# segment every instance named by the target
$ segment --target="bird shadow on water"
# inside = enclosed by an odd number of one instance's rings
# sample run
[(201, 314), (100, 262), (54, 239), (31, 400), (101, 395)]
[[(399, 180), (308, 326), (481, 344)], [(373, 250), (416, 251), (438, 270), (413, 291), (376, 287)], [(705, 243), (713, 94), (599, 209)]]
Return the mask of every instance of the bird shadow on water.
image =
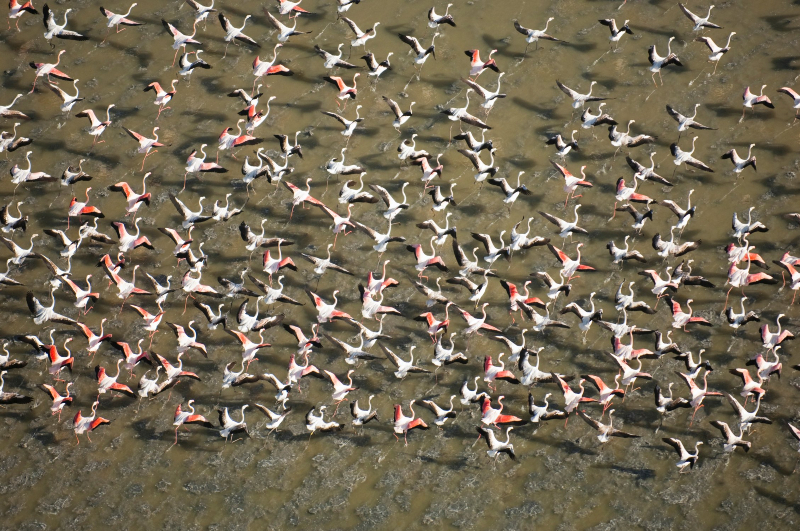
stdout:
[(790, 32), (799, 29), (797, 26), (790, 27), (789, 25), (792, 23), (792, 19), (796, 18), (799, 15), (789, 14), (783, 14), (781, 15), (775, 15), (762, 17), (762, 20), (768, 23), (773, 31), (780, 32)]
[(671, 29), (666, 29), (654, 28), (637, 24), (635, 29), (645, 32), (663, 36), (668, 38), (675, 35), (675, 31)]
[(720, 104), (708, 103), (705, 107), (712, 112), (718, 117), (725, 118), (741, 115), (741, 112), (737, 108), (733, 108), (726, 104)]
[(571, 48), (579, 52), (584, 53), (589, 52), (598, 48), (598, 45), (594, 43), (577, 43), (565, 42), (561, 44), (566, 47)]
[(763, 487), (755, 485), (753, 488), (759, 495), (768, 499), (777, 504), (790, 508), (800, 515), (800, 502), (791, 500), (777, 493), (771, 491)]
[(777, 71), (784, 70), (797, 70), (800, 65), (799, 60), (800, 62), (800, 56), (786, 56), (782, 57), (774, 57), (771, 59), (772, 65), (772, 69)]
[(527, 158), (518, 158), (520, 157), (507, 160), (506, 162), (515, 168), (515, 169), (528, 171), (533, 169), (537, 166), (535, 160)]
[(611, 465), (604, 464), (600, 465), (596, 465), (596, 468), (601, 469), (618, 472), (634, 476), (638, 480), (646, 480), (655, 479), (656, 473), (654, 469), (646, 468), (640, 468), (628, 467), (617, 465)]
[(522, 98), (516, 97), (512, 98), (513, 103), (525, 109), (536, 113), (543, 116), (546, 120), (554, 119), (554, 109), (545, 107), (541, 107), (534, 104)]
[(105, 45), (102, 46), (98, 45), (95, 51), (99, 51), (106, 47), (110, 47), (126, 55), (135, 57), (138, 61), (141, 68), (147, 68), (152, 62), (154, 57), (152, 53), (139, 51), (135, 48), (132, 48), (124, 44), (116, 42), (112, 40), (107, 40)]
[(210, 121), (214, 121), (226, 123), (231, 118), (227, 115), (222, 113), (217, 113), (202, 111), (183, 111), (181, 114), (188, 117), (193, 117), (195, 122)]
[[(41, 147), (48, 151), (54, 152), (61, 151), (67, 152), (73, 155), (83, 157), (89, 150), (79, 149), (77, 147), (69, 146), (62, 140), (37, 140), (36, 145)], [(91, 155), (93, 161), (108, 165), (116, 165), (120, 163), (120, 158), (101, 154), (92, 151)], [(98, 149), (97, 144), (93, 148)], [(102, 147), (103, 143), (99, 146)]]
[(465, 456), (448, 457), (442, 456), (434, 457), (422, 455), (418, 458), (422, 461), (449, 468), (453, 470), (477, 469), (481, 467), (469, 464)]
[(38, 426), (30, 428), (30, 433), (31, 437), (46, 447), (52, 446), (57, 444), (57, 441), (52, 432), (47, 427), (43, 426)]

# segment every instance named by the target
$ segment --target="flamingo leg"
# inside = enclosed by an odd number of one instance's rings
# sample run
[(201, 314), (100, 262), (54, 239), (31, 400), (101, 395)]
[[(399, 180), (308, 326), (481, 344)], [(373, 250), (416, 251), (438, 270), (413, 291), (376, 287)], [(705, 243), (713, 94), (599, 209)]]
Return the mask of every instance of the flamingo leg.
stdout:
[(700, 407), (704, 407), (704, 405), (700, 404), (695, 409), (693, 413), (692, 418), (690, 423), (690, 427), (691, 427), (695, 416)]
[(733, 288), (733, 286), (730, 287), (726, 295), (726, 298), (725, 305), (723, 309), (724, 312), (724, 308), (727, 308), (728, 301), (729, 295)]

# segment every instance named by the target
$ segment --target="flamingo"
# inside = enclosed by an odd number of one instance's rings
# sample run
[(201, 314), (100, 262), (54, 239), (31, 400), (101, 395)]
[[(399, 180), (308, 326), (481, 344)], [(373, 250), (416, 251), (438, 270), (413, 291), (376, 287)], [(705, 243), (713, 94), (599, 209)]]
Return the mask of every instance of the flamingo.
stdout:
[(726, 282), (730, 287), (726, 295), (725, 307), (727, 307), (728, 299), (731, 291), (735, 288), (741, 288), (742, 292), (742, 296), (744, 296), (743, 288), (749, 285), (762, 283), (769, 284), (774, 284), (778, 282), (770, 275), (763, 272), (754, 273), (750, 274), (751, 261), (748, 255), (748, 263), (747, 268), (743, 269), (738, 268), (736, 263), (731, 263), (728, 272), (728, 278)]
[(55, 288), (51, 285), (50, 295), (51, 297), (51, 303), (49, 307), (45, 307), (31, 292), (27, 292), (26, 301), (29, 309), (33, 315), (34, 324), (39, 325), (45, 322), (50, 321), (71, 325), (76, 324), (75, 320), (60, 314), (54, 311), (55, 303), (53, 292)]
[(294, 25), (290, 28), (286, 26), (276, 19), (271, 13), (267, 12), (267, 16), (270, 23), (278, 32), (277, 40), (281, 43), (283, 43), (288, 41), (291, 36), (300, 35), (311, 33), (312, 32), (302, 32), (296, 30), (297, 22), (296, 16), (292, 17), (295, 21)]
[(368, 398), (368, 405), (367, 409), (363, 409), (358, 406), (358, 400), (351, 402), (350, 407), (353, 419), (352, 424), (355, 426), (362, 426), (373, 420), (378, 420), (378, 412), (372, 408), (371, 402), (375, 395), (370, 395)]
[(446, 331), (450, 323), (449, 318), (449, 307), (453, 302), (448, 302), (445, 306), (445, 318), (441, 321), (437, 320), (434, 316), (432, 312), (427, 312), (414, 318), (414, 320), (426, 322), (428, 326), (427, 331), (433, 343), (436, 342), (435, 336), (441, 331)]
[(80, 409), (73, 419), (73, 428), (76, 438), (77, 443), (79, 444), (79, 440), (78, 435), (82, 434), (86, 434), (88, 441), (91, 442), (89, 435), (90, 432), (102, 425), (111, 423), (111, 421), (102, 417), (96, 416), (96, 411), (99, 401), (95, 400), (91, 407), (92, 416), (84, 417)]
[(716, 6), (710, 5), (706, 17), (701, 17), (688, 10), (684, 4), (678, 3), (679, 7), (686, 17), (690, 19), (694, 23), (693, 31), (699, 31), (705, 28), (721, 29), (721, 27), (709, 21), (712, 9)]
[(436, 60), (434, 38), (439, 35), (437, 31), (432, 37), (431, 44), (428, 48), (423, 48), (419, 41), (414, 37), (398, 33), (398, 38), (411, 47), (411, 53), (415, 54), (413, 62), (421, 68), (429, 56), (433, 56)]
[(668, 49), (666, 56), (660, 56), (656, 50), (656, 45), (651, 45), (648, 50), (648, 58), (651, 65), (649, 68), (654, 85), (658, 87), (654, 78), (655, 74), (658, 73), (663, 87), (663, 79), (661, 73), (662, 68), (671, 64), (678, 66), (683, 66), (683, 65), (677, 55), (671, 52), (671, 43), (675, 38), (673, 35), (668, 41), (667, 45)]
[(277, 50), (284, 45), (278, 42), (273, 49), (273, 57), (271, 61), (262, 61), (258, 55), (252, 65), (254, 78), (253, 87), (254, 87), (259, 78), (265, 76), (273, 75), (292, 76), (294, 72), (282, 65), (275, 65), (277, 58)]
[(722, 159), (730, 159), (734, 166), (733, 171), (738, 174), (740, 173), (749, 166), (753, 167), (754, 171), (757, 171), (756, 164), (756, 157), (752, 155), (752, 149), (756, 144), (750, 144), (748, 150), (747, 158), (741, 158), (737, 153), (735, 148), (730, 150), (721, 156)]
[(745, 114), (747, 108), (751, 108), (755, 113), (755, 105), (763, 105), (768, 108), (775, 109), (769, 97), (763, 94), (763, 90), (768, 86), (766, 85), (762, 85), (760, 94), (756, 95), (751, 92), (749, 86), (746, 87), (743, 93), (743, 112), (739, 122), (743, 121)]
[(108, 30), (103, 42), (107, 39), (111, 27), (116, 27), (116, 33), (118, 33), (125, 30), (127, 28), (120, 30), (119, 25), (128, 26), (136, 26), (143, 25), (143, 23), (134, 21), (127, 18), (138, 3), (132, 3), (126, 13), (122, 14), (118, 14), (110, 11), (101, 6), (100, 9), (101, 13), (108, 19), (107, 26)]
[(186, 178), (189, 173), (200, 173), (205, 172), (224, 173), (228, 171), (217, 163), (211, 162), (205, 162), (206, 155), (204, 149), (209, 144), (202, 144), (199, 150), (202, 155), (202, 157), (197, 156), (198, 150), (193, 150), (186, 162), (187, 165), (185, 169), (183, 190), (185, 190)]
[(228, 46), (233, 41), (235, 45), (235, 40), (239, 40), (253, 46), (260, 47), (260, 45), (253, 39), (243, 33), (243, 31), (248, 19), (252, 17), (249, 14), (245, 16), (242, 26), (238, 28), (234, 26), (231, 23), (223, 13), (219, 13), (218, 18), (222, 27), (226, 34), (223, 40), (226, 42), (225, 52), (222, 59), (226, 58)]
[(170, 109), (170, 107), (166, 106), (174, 97), (176, 93), (175, 85), (179, 81), (176, 79), (172, 79), (171, 90), (168, 92), (164, 90), (158, 82), (152, 82), (143, 90), (146, 92), (151, 90), (156, 93), (156, 98), (154, 102), (155, 105), (159, 105), (159, 109), (156, 120), (160, 117), (161, 112), (166, 109)]
[(70, 393), (70, 388), (73, 384), (73, 382), (67, 382), (65, 390), (65, 395), (63, 396), (57, 391), (55, 387), (48, 384), (42, 384), (42, 388), (49, 394), (52, 400), (51, 411), (51, 415), (55, 415), (58, 414), (58, 420), (59, 424), (62, 411), (65, 406), (71, 406), (74, 398)]
[[(336, 97), (340, 100), (352, 99), (356, 99), (357, 91), (357, 78), (360, 74), (355, 72), (353, 79), (353, 86), (351, 87), (347, 86), (340, 76), (325, 76), (323, 79), (336, 86), (339, 92)], [(338, 100), (337, 103), (337, 107), (340, 107)]]
[(426, 255), (420, 244), (415, 244), (406, 246), (406, 249), (410, 252), (414, 253), (417, 261), (415, 268), (419, 273), (418, 278), (428, 278), (422, 274), (425, 269), (429, 267), (436, 267), (441, 271), (449, 271), (442, 258), (442, 257), (436, 255), (436, 250), (434, 246), (435, 235), (430, 240), (430, 245), (432, 253), (431, 255)]
[(173, 446), (177, 444), (178, 440), (178, 431), (180, 427), (189, 424), (201, 425), (212, 429), (215, 427), (202, 415), (196, 414), (193, 406), (194, 400), (190, 399), (187, 404), (188, 411), (183, 411), (181, 403), (177, 406), (174, 414), (173, 425), (176, 426), (175, 431), (175, 441)]
[(9, 0), (8, 29), (10, 29), (10, 19), (15, 19), (15, 24), (17, 31), (20, 31), (19, 25), (19, 18), (26, 12), (39, 15), (39, 13), (33, 6), (30, 0), (21, 3), (17, 0)]
[(128, 183), (123, 181), (109, 186), (109, 190), (116, 191), (120, 191), (125, 195), (127, 202), (126, 211), (126, 215), (135, 215), (135, 214), (143, 202), (149, 206), (150, 206), (151, 194), (146, 192), (146, 180), (151, 174), (151, 172), (147, 172), (142, 179), (142, 193), (137, 193), (132, 189)]
[[(54, 63), (36, 63), (32, 62), (28, 64), (35, 70), (35, 76), (32, 88), (29, 94), (33, 93), (35, 89), (36, 81), (38, 77), (45, 76), (50, 84), (50, 76), (69, 81), (74, 81), (71, 77), (56, 68), (60, 64), (61, 55), (67, 51), (65, 50), (60, 50), (57, 56), (57, 61)], [(75, 116), (80, 116), (80, 112), (79, 114)]]
[(6, 151), (8, 152), (12, 152), (24, 146), (32, 143), (32, 139), (23, 136), (17, 137), (16, 129), (21, 123), (14, 123), (12, 134), (4, 131), (0, 134), (0, 152)]
[(427, 430), (428, 428), (427, 424), (420, 418), (416, 418), (416, 415), (413, 409), (414, 400), (412, 399), (409, 403), (409, 409), (411, 413), (411, 416), (405, 416), (402, 411), (402, 407), (399, 403), (394, 405), (394, 433), (397, 440), (400, 439), (396, 436), (401, 433), (404, 435), (405, 445), (408, 446), (407, 435), (410, 430), (417, 428)]
[(88, 344), (86, 350), (94, 356), (103, 342), (108, 341), (112, 338), (112, 333), (104, 334), (103, 326), (107, 319), (103, 318), (101, 321), (100, 330), (100, 334), (95, 334), (89, 327), (82, 323), (76, 321), (75, 326), (79, 328), (86, 338)]
[(194, 39), (196, 32), (197, 21), (195, 20), (193, 24), (193, 33), (190, 35), (185, 35), (178, 30), (170, 23), (169, 23), (162, 18), (161, 21), (164, 27), (173, 38), (173, 44), (172, 46), (175, 51), (172, 66), (174, 66), (178, 51), (181, 47), (185, 51), (187, 43), (199, 46), (203, 44)]
[(694, 409), (692, 417), (692, 423), (696, 413), (700, 407), (703, 407), (702, 403), (705, 397), (710, 396), (723, 396), (723, 393), (717, 392), (709, 391), (707, 381), (708, 372), (707, 369), (704, 373), (704, 388), (701, 389), (689, 375), (676, 371), (676, 374), (683, 378), (689, 388), (691, 396), (690, 404)]
[(96, 116), (92, 109), (86, 109), (76, 114), (75, 117), (88, 117), (90, 121), (90, 127), (87, 133), (95, 137), (94, 138), (92, 148), (94, 147), (95, 143), (101, 143), (106, 142), (103, 140), (98, 142), (98, 139), (111, 123), (110, 114), (111, 108), (115, 107), (115, 104), (111, 104), (107, 107), (106, 116), (106, 121), (101, 122)]
[[(84, 41), (90, 38), (77, 32), (65, 29), (68, 22), (67, 16), (72, 11), (71, 7), (64, 12), (64, 23), (60, 25), (55, 21), (55, 14), (46, 3), (43, 9), (43, 19), (45, 30), (44, 36), (48, 42), (54, 37), (71, 40)], [(55, 47), (51, 42), (51, 47)]]
[(536, 50), (538, 50), (538, 43), (540, 39), (556, 42), (565, 42), (560, 39), (554, 37), (546, 33), (550, 22), (555, 18), (551, 17), (546, 20), (545, 26), (542, 30), (538, 30), (527, 28), (519, 24), (517, 20), (513, 21), (515, 29), (520, 33), (526, 36), (525, 39), (527, 44), (523, 55), (527, 54), (527, 50), (530, 43), (535, 42), (536, 44)]
[(773, 350), (784, 341), (794, 339), (794, 335), (788, 330), (782, 330), (780, 322), (780, 319), (786, 315), (783, 314), (779, 314), (776, 319), (777, 328), (776, 332), (770, 332), (768, 323), (761, 326), (760, 331), (763, 347), (769, 350)]
[(333, 303), (331, 304), (326, 303), (320, 296), (308, 290), (306, 291), (317, 311), (317, 321), (321, 324), (337, 319), (353, 320), (349, 314), (335, 309), (338, 302), (337, 297), (339, 290), (336, 290), (332, 293)]
[(324, 422), (324, 412), (327, 406), (319, 406), (320, 414), (315, 416), (316, 406), (309, 411), (306, 416), (306, 427), (309, 432), (310, 430), (310, 437), (316, 431), (332, 431), (340, 429), (341, 425), (337, 422), (333, 421)]
[(37, 256), (33, 251), (33, 241), (39, 234), (33, 234), (30, 239), (30, 246), (27, 250), (21, 247), (11, 240), (0, 235), (0, 240), (9, 250), (13, 252), (15, 256), (11, 259), (12, 263), (18, 266), (22, 265), (22, 264), (26, 258)]
[(672, 328), (683, 328), (684, 332), (686, 332), (686, 326), (690, 324), (699, 324), (705, 326), (714, 326), (709, 321), (701, 317), (692, 316), (692, 310), (690, 305), (693, 299), (688, 299), (686, 302), (688, 312), (683, 312), (680, 304), (674, 299), (668, 296), (668, 301), (672, 308), (673, 320)]
[(416, 347), (411, 345), (409, 352), (409, 361), (405, 361), (392, 351), (382, 344), (379, 345), (385, 355), (397, 370), (393, 374), (400, 379), (404, 379), (409, 372), (414, 373), (430, 373), (431, 371), (414, 365), (414, 359), (413, 352)]
[(120, 364), (125, 360), (121, 359), (117, 359), (117, 374), (112, 377), (106, 372), (105, 368), (99, 365), (95, 366), (95, 373), (98, 384), (98, 396), (109, 391), (116, 391), (134, 398), (136, 396), (128, 386), (117, 382), (117, 380), (120, 374)]
[(676, 465), (679, 469), (680, 473), (684, 473), (687, 466), (692, 469), (696, 463), (699, 457), (699, 446), (704, 443), (701, 441), (696, 442), (693, 453), (688, 452), (680, 440), (676, 438), (662, 438), (662, 440), (671, 446), (677, 451), (679, 458), (677, 465)]

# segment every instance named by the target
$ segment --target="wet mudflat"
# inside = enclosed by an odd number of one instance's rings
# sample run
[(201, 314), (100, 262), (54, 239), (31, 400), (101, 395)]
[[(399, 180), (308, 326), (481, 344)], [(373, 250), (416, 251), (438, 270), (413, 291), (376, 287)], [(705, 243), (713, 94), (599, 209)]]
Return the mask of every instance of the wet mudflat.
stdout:
[[(671, 2), (603, 1), (457, 3), (451, 9), (458, 27), (439, 27), (435, 55), (422, 66), (420, 79), (399, 33), (417, 36), (426, 46), (435, 31), (427, 27), (427, 3), (390, 0), (365, 0), (347, 13), (363, 29), (381, 21), (367, 48), (381, 61), (392, 51), (392, 68), (375, 83), (361, 70), (358, 96), (342, 113), (352, 120), (357, 103), (364, 121), (347, 143), (346, 162), (364, 165), (366, 183), (380, 184), (397, 197), (404, 181), (410, 207), (396, 218), (392, 232), (429, 249), (430, 232), (415, 226), (434, 215), (417, 167), (398, 161), (396, 147), (415, 132), (418, 147), (443, 157), (442, 187), (454, 181), (457, 206), (447, 208), (465, 251), (477, 246), (469, 232), (498, 234), (533, 215), (531, 229), (574, 257), (575, 251), (537, 211), (570, 219), (575, 201), (581, 203), (582, 261), (598, 270), (575, 279), (569, 297), (559, 296), (550, 314), (575, 301), (586, 307), (591, 291), (608, 321), (615, 321), (614, 296), (620, 281), (635, 281), (636, 296), (655, 306), (650, 282), (637, 272), (677, 265), (681, 258), (662, 261), (649, 243), (656, 232), (666, 238), (676, 218), (666, 207), (653, 205), (654, 219), (636, 236), (624, 211), (611, 220), (617, 178), (634, 181), (625, 154), (645, 164), (653, 150), (656, 170), (675, 186), (641, 183), (637, 192), (684, 205), (689, 189), (698, 211), (681, 238), (704, 243), (685, 258), (717, 288), (682, 286), (676, 298), (715, 325), (672, 332), (681, 349), (704, 353), (715, 369), (708, 376), (709, 388), (739, 396), (740, 380), (727, 372), (763, 351), (757, 327), (784, 313), (783, 325), (795, 331), (798, 315), (790, 290), (780, 284), (747, 287), (748, 305), (762, 318), (735, 332), (724, 319), (731, 214), (752, 214), (770, 228), (749, 238), (768, 263), (796, 250), (797, 226), (784, 216), (796, 211), (797, 133), (790, 99), (775, 90), (796, 84), (799, 7), (790, 2), (730, 3), (716, 6), (711, 19), (724, 28), (702, 32), (723, 45), (730, 31), (737, 32), (713, 76), (706, 46), (696, 41), (691, 22)], [(381, 421), (354, 430), (346, 401), (334, 416), (345, 430), (308, 436), (303, 415), (315, 405), (331, 403), (331, 384), (307, 377), (289, 395), (292, 414), (270, 435), (259, 412), (247, 409), (249, 436), (229, 444), (214, 431), (192, 426), (172, 449), (174, 407), (194, 398), (197, 411), (217, 423), (216, 408), (261, 403), (275, 410), (275, 388), (266, 382), (220, 391), (224, 365), (242, 359), (239, 343), (220, 329), (208, 330), (202, 315), (179, 292), (168, 297), (164, 320), (185, 326), (193, 318), (210, 355), (184, 354), (184, 367), (202, 377), (149, 400), (103, 395), (97, 412), (112, 421), (76, 446), (71, 419), (79, 407), (86, 415), (96, 396), (95, 364), (114, 370), (119, 353), (105, 343), (92, 360), (75, 328), (55, 323), (55, 344), (73, 336), (75, 404), (57, 420), (49, 414), (50, 399), (37, 386), (53, 379), (24, 343), (9, 343), (9, 352), (29, 365), (6, 375), (6, 388), (34, 397), (32, 404), (1, 408), (3, 458), (0, 462), (0, 529), (81, 529), (154, 527), (228, 529), (441, 527), (530, 529), (736, 529), (766, 524), (791, 529), (799, 524), (797, 453), (786, 424), (797, 423), (800, 380), (792, 341), (781, 348), (782, 378), (771, 377), (760, 411), (775, 422), (753, 429), (751, 451), (726, 454), (712, 420), (736, 421), (726, 400), (709, 396), (690, 427), (691, 409), (676, 410), (662, 421), (653, 404), (654, 384), (688, 395), (676, 372), (685, 365), (671, 355), (643, 363), (653, 378), (614, 402), (615, 426), (643, 436), (598, 444), (596, 433), (578, 418), (517, 427), (511, 434), (518, 460), (487, 458), (484, 441), (474, 444), (481, 410), (455, 402), (458, 416), (438, 430), (429, 411), (415, 408), (432, 429), (410, 432), (408, 447), (392, 435), (392, 404), (430, 398), (444, 405), (466, 379), (483, 374), (482, 357), (507, 350), (488, 335), (465, 337), (463, 320), (450, 308), (456, 349), (470, 361), (398, 380), (384, 357), (357, 365), (353, 380), (361, 407), (371, 393)], [(0, 159), (2, 204), (21, 202), (29, 227), (12, 238), (25, 247), (36, 232), (35, 250), (56, 258), (61, 245), (42, 230), (64, 229), (72, 188), (53, 183), (10, 184), (7, 172), (31, 150), (34, 169), (57, 176), (80, 159), (93, 180), (73, 187), (78, 198), (92, 185), (91, 203), (106, 213), (98, 227), (114, 237), (109, 221), (126, 219), (123, 197), (106, 187), (127, 180), (137, 191), (147, 170), (151, 204), (139, 208), (140, 228), (157, 249), (128, 252), (140, 287), (150, 288), (143, 274), (171, 275), (174, 287), (187, 268), (170, 254), (174, 244), (156, 229), (181, 225), (167, 194), (181, 191), (186, 157), (204, 142), (213, 161), (219, 132), (236, 123), (243, 102), (226, 95), (236, 88), (251, 89), (254, 55), (271, 59), (275, 38), (263, 8), (277, 15), (275, 5), (250, 2), (216, 5), (237, 25), (251, 13), (245, 32), (263, 47), (226, 46), (215, 16), (197, 30), (209, 68), (177, 83), (177, 95), (159, 118), (146, 84), (178, 79), (162, 17), (189, 33), (194, 12), (184, 3), (141, 1), (129, 17), (147, 24), (108, 36), (97, 1), (53, 2), (58, 19), (71, 7), (69, 27), (90, 35), (89, 41), (44, 41), (41, 16), (23, 15), (19, 28), (1, 33), (2, 105), (29, 91), (34, 76), (28, 62), (55, 62), (57, 51), (65, 49), (59, 68), (77, 80), (84, 100), (62, 117), (59, 99), (42, 84), (13, 107), (31, 116), (17, 130), (35, 142)], [(333, 238), (329, 218), (318, 209), (297, 207), (289, 223), (290, 193), (259, 178), (249, 195), (239, 172), (245, 155), (252, 164), (259, 146), (276, 157), (274, 134), (298, 135), (305, 158), (291, 157), (295, 171), (283, 179), (301, 186), (312, 177), (311, 194), (335, 210), (343, 177), (331, 177), (324, 167), (346, 144), (339, 124), (318, 111), (336, 111), (335, 93), (313, 45), (332, 51), (353, 37), (330, 2), (306, 0), (301, 6), (317, 14), (298, 18), (298, 28), (312, 34), (293, 37), (280, 49), (278, 62), (294, 70), (294, 77), (264, 77), (260, 110), (272, 95), (270, 116), (254, 133), (265, 143), (219, 154), (227, 173), (190, 176), (180, 198), (192, 209), (229, 197), (244, 213), (227, 221), (198, 223), (192, 235), (209, 257), (202, 281), (219, 288), (217, 276), (235, 279), (246, 266), (263, 281), (260, 250), (251, 257), (239, 235), (240, 222), (296, 242), (282, 249), (300, 269), (284, 272), (285, 293), (305, 306), (276, 305), (267, 310), (308, 331), (317, 314), (303, 290), (309, 287), (330, 302), (333, 289), (340, 289), (338, 308), (360, 319), (359, 285), (388, 258), (387, 272), (401, 284), (384, 292), (384, 302), (403, 312), (383, 319), (389, 347), (405, 357), (414, 344), (417, 363), (432, 370), (433, 346), (417, 316), (428, 309), (415, 287), (414, 255), (393, 243), (380, 260), (364, 233), (339, 235), (332, 257), (355, 277), (326, 273), (319, 282), (300, 252), (322, 257)], [(464, 105), (469, 61), (463, 50), (495, 52), (505, 97), (486, 118), (472, 93), (470, 111), (489, 123), (499, 174), (514, 183), (519, 170), (532, 195), (520, 196), (509, 212), (497, 187), (474, 185), (474, 169), (449, 141), (461, 128), (438, 111)], [(617, 370), (608, 353), (610, 333), (595, 324), (584, 338), (573, 315), (564, 316), (572, 328), (526, 333), (530, 346), (541, 347), (541, 369), (572, 375), (597, 374), (610, 384)], [(96, 262), (117, 247), (85, 242), (71, 261), (73, 279), (90, 275), (101, 297), (87, 316), (80, 315), (66, 290), (56, 290), (56, 309), (97, 329), (105, 316), (105, 330), (131, 345), (148, 336), (137, 313), (121, 304)], [(556, 80), (585, 93), (591, 83), (623, 130), (658, 136), (656, 143), (615, 152), (603, 127), (585, 131)], [(49, 274), (41, 261), (28, 259), (14, 275), (26, 287), (2, 287), (3, 337), (50, 330), (34, 324), (24, 299), (28, 290), (47, 303)], [(577, 175), (582, 164), (593, 186), (564, 209), (563, 181), (549, 163), (556, 151), (545, 139), (578, 128), (580, 151), (568, 153), (565, 165)], [(710, 173), (673, 165), (668, 146), (678, 138), (677, 125), (664, 109), (668, 104), (688, 114), (700, 102), (697, 120), (716, 130), (683, 132), (679, 145), (687, 151), (696, 132), (696, 157), (716, 170)], [(556, 276), (560, 265), (546, 247), (535, 247), (494, 263), (500, 277), (521, 286), (537, 270)], [(278, 326), (263, 334), (269, 344), (249, 370), (284, 376), (295, 339)], [(560, 408), (561, 390), (551, 382), (527, 388), (500, 381), (493, 396), (505, 395), (506, 412), (527, 419), (527, 391), (539, 402), (547, 392)], [(495, 279), (483, 299), (491, 322), (516, 342), (531, 321), (511, 320), (505, 291)], [(675, 454), (661, 437), (704, 441), (699, 464), (688, 474), (678, 475)], [(665, 67), (662, 86), (653, 86), (646, 54), (651, 44), (664, 54), (669, 37), (684, 67)], [(341, 376), (351, 368), (332, 344), (324, 339), (310, 361)], [(123, 126), (146, 135), (157, 125), (162, 146), (144, 165)], [(605, 246), (611, 238), (620, 246), (625, 236), (650, 262), (613, 265)], [(102, 118), (112, 102), (112, 124), (92, 151), (87, 120), (73, 115), (88, 107)], [(776, 109), (759, 107), (739, 124), (744, 86), (757, 91), (763, 83)], [(753, 142), (759, 171), (748, 168), (738, 177), (721, 155), (734, 146), (742, 155)], [(380, 231), (387, 227), (382, 204), (354, 204), (353, 218)], [(630, 323), (667, 332), (673, 320), (662, 300), (655, 315), (630, 314)], [(527, 44), (511, 22), (538, 29), (552, 15), (548, 33), (568, 42)], [(609, 52), (608, 31), (597, 19), (629, 19), (632, 32)], [(149, 349), (175, 361), (176, 338), (163, 322)], [(413, 116), (397, 133), (384, 94), (405, 108), (414, 100)], [(451, 272), (428, 270), (429, 284), (458, 274), (449, 241), (440, 251)], [(441, 282), (446, 296), (472, 313), (466, 290)], [(354, 336), (354, 328), (342, 322), (324, 325), (323, 331), (344, 341)], [(146, 366), (119, 377), (134, 389)], [(498, 74), (488, 71), (477, 80), (494, 90)], [(231, 322), (242, 298), (224, 299)], [(546, 299), (544, 284), (533, 278), (530, 293)], [(653, 348), (652, 336), (636, 336), (636, 348)], [(155, 312), (154, 296), (132, 301)], [(354, 48), (351, 61), (362, 66), (363, 48)], [(691, 4), (690, 9), (705, 16), (708, 6)], [(599, 418), (600, 407), (588, 403), (586, 411)], [(14, 120), (1, 119), (1, 130), (10, 131)], [(740, 294), (735, 288), (730, 299), (737, 310)], [(102, 5), (122, 13), (128, 5)], [(337, 71), (350, 84), (352, 71)]]

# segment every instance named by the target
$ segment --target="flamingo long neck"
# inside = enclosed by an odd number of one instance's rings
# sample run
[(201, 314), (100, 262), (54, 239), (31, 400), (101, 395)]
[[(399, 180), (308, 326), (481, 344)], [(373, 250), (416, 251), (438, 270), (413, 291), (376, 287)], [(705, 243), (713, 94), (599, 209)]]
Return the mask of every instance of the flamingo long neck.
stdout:
[(135, 4), (132, 4), (129, 8), (129, 10), (122, 16), (125, 17), (129, 16), (132, 11), (133, 8)]
[(26, 153), (26, 159), (28, 163), (28, 167), (27, 171), (30, 172), (32, 165), (30, 159), (30, 152)]

